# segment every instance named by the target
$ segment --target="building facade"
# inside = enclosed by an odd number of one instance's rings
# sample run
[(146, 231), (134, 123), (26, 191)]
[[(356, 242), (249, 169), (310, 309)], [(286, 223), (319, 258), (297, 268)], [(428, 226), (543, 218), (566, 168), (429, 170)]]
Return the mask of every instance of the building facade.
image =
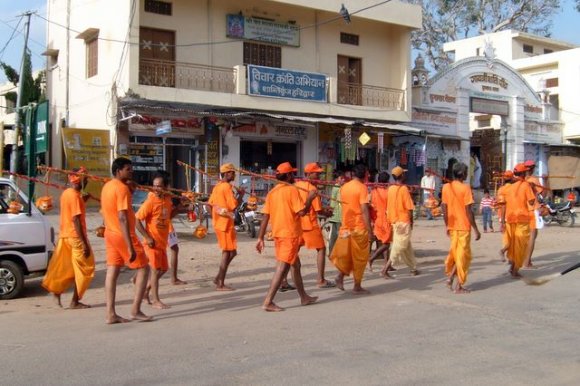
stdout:
[[(411, 117), (410, 32), (421, 27), (421, 7), (397, 1), (379, 5), (371, 1), (359, 1), (349, 15), (341, 10), (341, 1), (273, 0), (249, 0), (242, 3), (227, 0), (119, 1), (115, 0), (66, 2), (61, 0), (48, 0), (47, 67), (48, 97), (51, 103), (52, 135), (64, 141), (53, 140), (50, 157), (52, 164), (72, 167), (87, 158), (102, 164), (95, 155), (109, 145), (111, 156), (128, 155), (133, 159), (139, 182), (147, 182), (152, 171), (162, 167), (171, 172), (176, 186), (184, 188), (190, 180), (175, 161), (185, 161), (216, 178), (219, 163), (230, 162), (249, 171), (267, 172), (279, 162), (288, 161), (300, 167), (311, 161), (322, 161), (330, 171), (358, 161), (366, 162), (371, 168), (380, 167), (382, 150), (391, 143), (396, 134), (420, 132), (404, 125)], [(203, 190), (210, 184), (198, 173), (193, 178), (196, 188)], [(79, 153), (79, 149), (88, 149), (90, 154)]]

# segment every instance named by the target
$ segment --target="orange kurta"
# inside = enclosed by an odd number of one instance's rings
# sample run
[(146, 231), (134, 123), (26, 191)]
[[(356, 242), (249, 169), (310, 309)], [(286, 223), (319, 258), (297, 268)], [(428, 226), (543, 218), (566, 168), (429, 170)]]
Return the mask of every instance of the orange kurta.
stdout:
[(50, 261), (48, 269), (42, 283), (43, 287), (52, 293), (61, 294), (65, 291), (74, 283), (80, 300), (88, 288), (94, 276), (95, 264), (94, 257), (92, 251), (88, 257), (84, 257), (83, 244), (74, 227), (73, 217), (78, 216), (86, 239), (85, 204), (79, 191), (69, 188), (62, 193), (60, 201), (60, 233), (56, 248)]
[(467, 280), (468, 272), (472, 258), (471, 250), (470, 246), (471, 228), (467, 212), (468, 206), (474, 203), (473, 196), (471, 188), (467, 185), (458, 181), (453, 181), (444, 185), (442, 191), (442, 203), (446, 206), (447, 220), (447, 227), (449, 231), (451, 241), (450, 248), (445, 265), (447, 275), (450, 276), (455, 266), (458, 281), (462, 286)]
[(268, 193), (262, 212), (269, 215), (272, 232), (275, 242), (277, 260), (293, 265), (297, 259), (302, 231), (299, 213), (304, 207), (304, 203), (295, 187), (283, 184), (278, 184)]
[(407, 223), (411, 223), (410, 213), (408, 212), (414, 209), (414, 205), (407, 187), (403, 185), (393, 185), (388, 187), (387, 210), (387, 220), (390, 224), (394, 224), (398, 222)]
[(518, 181), (509, 188), (506, 194), (506, 230), (508, 242), (508, 249), (507, 254), (508, 258), (513, 264), (515, 269), (521, 268), (526, 256), (527, 248), (529, 243), (530, 225), (530, 217), (533, 217), (533, 211), (535, 200), (535, 196), (529, 183), (525, 181)]
[[(312, 202), (309, 213), (305, 216), (301, 217), (301, 224), (303, 232), (302, 236), (306, 249), (320, 249), (325, 247), (324, 241), (318, 220), (317, 212), (322, 211), (322, 204), (320, 196), (316, 196)], [(313, 184), (308, 181), (303, 180), (295, 183), (296, 186), (304, 190), (299, 190), (299, 193), (303, 201), (305, 202), (310, 191), (317, 191), (318, 189)]]
[[(131, 200), (132, 196), (128, 186), (118, 179), (112, 179), (103, 186), (101, 193), (101, 212), (103, 216), (105, 227), (105, 242), (107, 253), (107, 265), (112, 266), (121, 266), (126, 265), (131, 268), (135, 269), (144, 267), (148, 264), (148, 260), (145, 254), (142, 246), (135, 233), (135, 214), (131, 205)], [(123, 237), (119, 216), (119, 211), (126, 211), (129, 231), (131, 242), (136, 253), (136, 257), (134, 261), (130, 262), (129, 248)]]
[(363, 216), (363, 206), (369, 203), (368, 191), (366, 186), (357, 179), (353, 179), (342, 186), (340, 190), (340, 195), (342, 203), (342, 226), (339, 233), (339, 236), (330, 255), (330, 259), (339, 271), (348, 276), (352, 271), (355, 282), (361, 283), (369, 255), (369, 238), (368, 231)]
[(237, 206), (237, 201), (234, 196), (233, 189), (230, 183), (221, 180), (213, 189), (208, 202), (212, 205), (212, 219), (213, 225), (220, 248), (224, 251), (233, 251), (237, 249), (237, 238), (234, 226), (234, 220), (230, 214), (234, 211)]
[(386, 244), (390, 243), (392, 238), (392, 229), (391, 225), (387, 220), (387, 210), (388, 190), (384, 187), (377, 187), (371, 191), (371, 205), (374, 209), (377, 215), (373, 225), (373, 230), (374, 234), (381, 243)]
[[(534, 176), (529, 176), (525, 179), (531, 186), (535, 196), (537, 197), (537, 195), (543, 193), (544, 189), (541, 185), (538, 177)], [(529, 225), (531, 230), (537, 229), (537, 222), (536, 215), (538, 215), (536, 211), (540, 208), (539, 202), (536, 200), (534, 207), (534, 211), (531, 215)]]
[(153, 193), (149, 193), (145, 201), (136, 214), (136, 219), (145, 222), (145, 228), (154, 240), (155, 244), (152, 249), (145, 243), (142, 243), (146, 254), (149, 260), (149, 265), (154, 269), (164, 271), (168, 271), (168, 262), (166, 250), (168, 242), (168, 238), (171, 222), (171, 214), (173, 206), (170, 196), (160, 197)]

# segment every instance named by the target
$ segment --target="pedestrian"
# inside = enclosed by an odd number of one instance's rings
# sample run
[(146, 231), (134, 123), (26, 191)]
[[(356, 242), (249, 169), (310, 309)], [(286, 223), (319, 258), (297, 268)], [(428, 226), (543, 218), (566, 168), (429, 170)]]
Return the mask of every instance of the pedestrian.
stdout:
[(335, 184), (332, 188), (331, 193), (331, 199), (330, 206), (332, 210), (332, 215), (329, 219), (331, 226), (329, 237), (328, 250), (329, 254), (333, 249), (334, 245), (338, 237), (339, 230), (341, 225), (342, 213), (340, 201), (340, 188), (346, 181), (351, 179), (351, 171), (339, 171), (335, 180)]
[[(317, 195), (312, 202), (309, 213), (301, 218), (302, 234), (303, 243), (306, 249), (315, 249), (317, 252), (317, 288), (332, 288), (337, 285), (333, 282), (325, 279), (325, 271), (326, 249), (319, 222), (318, 216), (329, 217), (332, 213), (328, 210), (323, 208), (320, 196)], [(304, 169), (306, 180), (298, 181), (294, 184), (301, 189), (299, 192), (303, 201), (307, 201), (306, 200), (310, 191), (318, 193), (318, 189), (313, 183), (320, 179), (320, 174), (324, 171), (317, 162), (307, 164)]]
[(153, 177), (153, 182), (154, 192), (150, 192), (136, 214), (136, 227), (144, 238), (143, 243), (144, 250), (149, 262), (150, 274), (144, 298), (153, 308), (160, 309), (166, 309), (171, 307), (161, 301), (159, 295), (159, 281), (164, 274), (168, 271), (168, 265), (167, 248), (171, 219), (174, 209), (171, 199), (167, 193), (167, 188), (169, 184), (169, 176), (162, 171), (158, 171)]
[(387, 204), (388, 188), (387, 184), (389, 180), (389, 175), (385, 172), (380, 172), (378, 175), (377, 180), (380, 185), (375, 186), (371, 191), (371, 195), (370, 204), (376, 214), (376, 218), (373, 224), (373, 233), (379, 244), (378, 247), (369, 259), (369, 267), (372, 272), (372, 265), (375, 260), (382, 257), (384, 260), (384, 266), (381, 275), (385, 276), (387, 264), (389, 259), (389, 249), (392, 239), (392, 229), (391, 225), (387, 220)]
[(310, 210), (311, 205), (316, 196), (316, 191), (310, 191), (305, 202), (303, 202), (296, 186), (291, 186), (294, 182), (294, 173), (297, 169), (293, 168), (289, 162), (284, 162), (276, 167), (276, 178), (279, 182), (267, 195), (265, 204), (262, 209), (263, 217), (256, 246), (257, 252), (262, 253), (264, 249), (264, 238), (268, 224), (271, 219), (277, 266), (267, 294), (262, 306), (263, 310), (270, 312), (284, 311), (284, 308), (280, 307), (274, 303), (274, 298), (283, 280), (292, 267), (291, 273), (303, 306), (315, 303), (318, 298), (309, 296), (305, 291), (300, 269), (301, 265), (298, 255), (302, 232), (300, 217), (307, 215)]
[[(430, 169), (425, 169), (425, 175), (421, 178), (420, 185), (422, 190), (423, 196), (423, 202), (424, 204), (434, 197), (435, 191), (436, 186), (435, 177)], [(431, 208), (430, 208), (425, 205), (425, 209), (427, 218), (427, 220), (433, 220), (434, 218), (432, 214)]]
[[(453, 167), (453, 180), (443, 186), (442, 193), (442, 207), (447, 234), (451, 241), (449, 253), (446, 259), (445, 266), (445, 270), (448, 277), (447, 282), (448, 288), (457, 294), (464, 293), (469, 293), (470, 291), (464, 287), (466, 281), (472, 257), (471, 252), (471, 229), (475, 230), (475, 239), (479, 240), (481, 236), (475, 221), (472, 207), (474, 202), (471, 188), (463, 182), (468, 178), (468, 167), (463, 163), (456, 163)], [(454, 277), (457, 277), (457, 284), (455, 289), (453, 290)]]
[(361, 286), (365, 268), (368, 262), (370, 241), (372, 234), (369, 211), (369, 196), (367, 188), (364, 182), (367, 176), (367, 170), (365, 165), (359, 164), (353, 168), (353, 179), (342, 186), (340, 190), (340, 196), (342, 203), (342, 224), (337, 241), (331, 253), (330, 258), (339, 271), (336, 280), (337, 289), (344, 290), (344, 277), (353, 274), (354, 283), (353, 294), (358, 295), (371, 293)]
[(528, 168), (522, 163), (515, 165), (514, 174), (517, 179), (506, 192), (506, 207), (504, 213), (505, 232), (507, 233), (508, 245), (507, 254), (510, 265), (509, 271), (513, 278), (517, 278), (521, 277), (518, 270), (522, 267), (527, 256), (530, 237), (530, 223), (536, 199), (531, 186), (525, 179), (525, 174)]
[(184, 285), (188, 282), (179, 279), (177, 275), (178, 270), (179, 250), (179, 239), (176, 231), (171, 220), (169, 228), (168, 240), (168, 244), (170, 251), (171, 256), (170, 261), (170, 279), (172, 285)]
[(532, 262), (532, 258), (538, 233), (538, 224), (540, 215), (539, 212), (540, 204), (538, 198), (544, 191), (538, 177), (534, 175), (536, 164), (533, 160), (528, 160), (523, 163), (527, 169), (525, 177), (526, 181), (531, 185), (534, 194), (536, 198), (535, 206), (531, 216), (530, 217), (530, 238), (526, 255), (526, 259), (523, 264), (523, 268), (535, 268)]
[(61, 299), (61, 294), (74, 284), (74, 290), (69, 309), (76, 309), (90, 308), (90, 306), (80, 302), (94, 277), (95, 263), (93, 254), (88, 239), (86, 225), (86, 216), (85, 201), (90, 196), (82, 194), (87, 184), (86, 169), (82, 167), (73, 170), (76, 174), (69, 174), (68, 178), (70, 187), (63, 192), (60, 199), (60, 226), (59, 239), (49, 264), (47, 272), (43, 280), (42, 285), (45, 289), (53, 294), (57, 305), (62, 308)]
[(101, 210), (105, 225), (105, 240), (107, 269), (105, 282), (106, 298), (106, 323), (110, 324), (130, 322), (128, 320), (119, 316), (115, 311), (116, 289), (118, 277), (122, 267), (126, 266), (137, 271), (135, 278), (135, 292), (131, 310), (131, 319), (141, 321), (151, 321), (152, 317), (145, 315), (141, 310), (141, 305), (146, 288), (149, 272), (148, 261), (143, 248), (135, 233), (135, 214), (132, 208), (132, 194), (126, 183), (132, 178), (133, 171), (131, 162), (128, 158), (119, 157), (113, 161), (111, 170), (114, 177), (103, 186), (101, 193)]
[(503, 182), (501, 187), (498, 190), (497, 195), (498, 217), (500, 225), (500, 231), (502, 234), (502, 247), (499, 252), (501, 261), (504, 262), (506, 261), (505, 255), (508, 249), (509, 243), (508, 237), (505, 231), (505, 226), (503, 213), (505, 212), (505, 198), (510, 187), (513, 181), (514, 175), (512, 170), (507, 170), (503, 173), (502, 180)]
[(484, 196), (480, 202), (479, 211), (483, 218), (483, 225), (484, 233), (487, 233), (488, 226), (493, 234), (494, 231), (492, 219), (493, 208), (495, 199), (490, 195), (489, 189), (485, 188), (484, 191)]
[(234, 212), (238, 205), (231, 183), (235, 178), (235, 166), (229, 162), (220, 166), (220, 171), (222, 179), (213, 189), (208, 202), (211, 205), (213, 226), (215, 231), (219, 246), (222, 251), (221, 260), (217, 276), (215, 277), (214, 282), (217, 291), (231, 291), (235, 289), (224, 284), (228, 268), (234, 258), (237, 254), (237, 238), (234, 226)]
[(393, 240), (391, 246), (390, 259), (384, 277), (389, 278), (388, 271), (391, 265), (397, 266), (404, 262), (410, 269), (410, 274), (414, 276), (418, 275), (417, 264), (411, 241), (412, 230), (413, 226), (413, 215), (414, 205), (408, 188), (404, 183), (406, 179), (406, 170), (397, 165), (392, 169), (391, 173), (395, 183), (389, 187), (388, 191), (387, 208), (387, 219), (391, 225), (393, 230)]

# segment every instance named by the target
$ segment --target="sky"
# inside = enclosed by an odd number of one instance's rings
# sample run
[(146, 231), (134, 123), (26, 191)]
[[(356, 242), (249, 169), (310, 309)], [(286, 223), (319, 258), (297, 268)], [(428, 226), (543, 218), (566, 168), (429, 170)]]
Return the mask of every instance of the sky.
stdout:
[[(22, 50), (24, 42), (24, 19), (18, 24), (21, 14), (29, 10), (38, 12), (41, 16), (46, 17), (46, 0), (0, 0), (0, 61), (4, 61), (19, 71), (22, 58)], [(552, 32), (552, 38), (580, 45), (580, 33), (578, 33), (578, 25), (580, 21), (580, 13), (574, 9), (574, 0), (561, 0), (562, 9), (555, 17)], [(29, 48), (32, 52), (33, 71), (43, 69), (45, 57), (40, 54), (45, 51), (45, 43), (46, 21), (32, 15), (31, 20)], [(3, 71), (0, 71), (0, 83), (4, 83), (6, 79)], [(15, 34), (12, 40), (8, 40), (17, 26), (20, 32)], [(2, 51), (8, 41), (8, 44), (3, 52)]]

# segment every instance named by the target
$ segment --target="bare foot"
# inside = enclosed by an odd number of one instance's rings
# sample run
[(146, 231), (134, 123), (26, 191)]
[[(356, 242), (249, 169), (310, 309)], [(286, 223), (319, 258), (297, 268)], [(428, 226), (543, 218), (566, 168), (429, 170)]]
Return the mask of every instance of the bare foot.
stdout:
[(447, 279), (445, 282), (446, 286), (448, 289), (453, 291), (452, 287), (453, 285), (453, 280), (451, 279)]
[(318, 297), (313, 297), (306, 295), (305, 297), (301, 299), (301, 304), (302, 306), (306, 306), (312, 304), (314, 304), (318, 299)]
[(338, 275), (335, 280), (336, 286), (339, 290), (344, 291), (344, 284), (343, 280), (344, 280), (342, 276), (340, 275)]
[(278, 306), (274, 303), (270, 303), (270, 304), (262, 306), (262, 309), (267, 312), (280, 312), (286, 310), (283, 308)]
[(463, 287), (459, 286), (454, 292), (456, 294), (466, 294), (471, 292), (471, 291)]
[(511, 277), (514, 279), (520, 279), (522, 276), (517, 272), (511, 272)]
[(69, 309), (84, 309), (91, 308), (91, 306), (86, 304), (80, 303), (82, 302), (78, 302), (76, 303), (72, 303), (69, 305)]
[(136, 283), (136, 275), (133, 275), (130, 280), (133, 285), (137, 284)]
[(150, 299), (150, 289), (146, 289), (142, 300), (143, 300), (147, 302), (147, 304), (151, 305), (152, 303)]
[(415, 276), (419, 275), (419, 271), (417, 269), (413, 269), (410, 271), (410, 275)]
[(217, 277), (213, 279), (213, 283), (217, 286), (218, 285), (218, 281)]
[(373, 264), (374, 260), (369, 260), (368, 263), (368, 270), (371, 272), (373, 272)]
[(128, 319), (126, 319), (115, 314), (115, 315), (106, 319), (106, 324), (113, 324), (124, 323), (128, 323), (131, 321)]
[(151, 308), (160, 309), (167, 309), (172, 308), (168, 305), (167, 305), (160, 301), (153, 301), (151, 305), (153, 307)]
[(361, 287), (359, 288), (353, 288), (352, 292), (354, 296), (355, 295), (367, 295), (371, 293), (370, 291), (365, 289)]
[(188, 283), (186, 282), (176, 278), (177, 279), (172, 279), (171, 284), (174, 285), (184, 285)]
[(499, 251), (500, 260), (501, 262), (505, 262), (506, 260), (505, 256), (505, 252), (502, 250)]
[(61, 297), (61, 295), (59, 294), (53, 294), (53, 299), (55, 303), (58, 307), (62, 308)]
[(524, 266), (525, 269), (536, 269), (538, 268), (534, 265), (530, 263), (530, 264)]
[(132, 315), (131, 319), (134, 320), (142, 322), (148, 322), (153, 320), (153, 317), (145, 315), (145, 314), (141, 311), (134, 315)]
[(228, 286), (224, 284), (225, 285), (217, 286), (216, 287), (216, 291), (234, 291), (235, 289), (235, 288)]
[(393, 279), (394, 277), (389, 275), (388, 271), (382, 271), (381, 274), (382, 277), (387, 280)]

